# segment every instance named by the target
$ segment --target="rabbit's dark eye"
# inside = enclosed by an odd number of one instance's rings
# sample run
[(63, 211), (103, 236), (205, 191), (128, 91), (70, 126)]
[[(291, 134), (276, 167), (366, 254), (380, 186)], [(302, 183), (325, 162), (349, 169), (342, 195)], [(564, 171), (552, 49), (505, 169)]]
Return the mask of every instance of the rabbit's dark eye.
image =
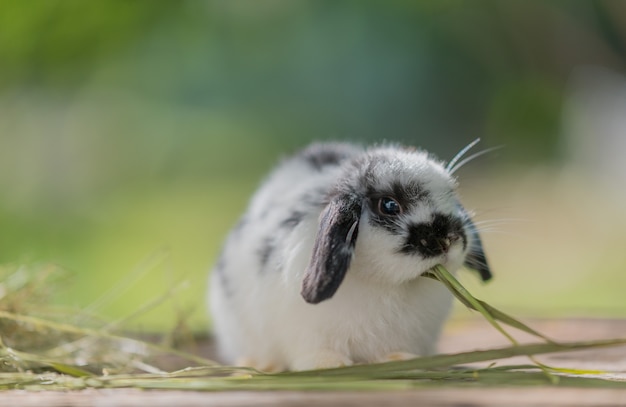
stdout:
[(378, 200), (378, 211), (381, 215), (390, 216), (394, 216), (398, 215), (402, 213), (402, 207), (397, 201), (392, 198), (388, 197), (383, 197)]

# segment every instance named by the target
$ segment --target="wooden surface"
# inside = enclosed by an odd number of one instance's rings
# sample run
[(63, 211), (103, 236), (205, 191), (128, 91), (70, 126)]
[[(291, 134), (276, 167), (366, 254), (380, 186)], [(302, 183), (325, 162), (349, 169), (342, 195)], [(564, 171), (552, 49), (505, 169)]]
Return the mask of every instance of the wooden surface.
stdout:
[[(238, 406), (250, 405), (261, 406), (307, 406), (326, 405), (349, 406), (380, 405), (387, 407), (404, 405), (443, 406), (626, 406), (626, 347), (611, 348), (550, 355), (537, 358), (543, 362), (554, 366), (611, 371), (615, 377), (624, 381), (624, 389), (600, 389), (539, 387), (471, 388), (452, 387), (386, 392), (245, 392), (211, 393), (168, 391), (144, 391), (128, 389), (108, 390), (89, 390), (70, 392), (42, 392), (10, 391), (0, 392), (0, 406), (40, 407), (77, 406)], [(626, 338), (626, 320), (570, 319), (566, 320), (542, 320), (526, 321), (533, 327), (556, 340), (569, 341), (595, 339)], [(490, 348), (508, 345), (507, 341), (481, 320), (469, 321), (454, 321), (449, 324), (440, 346), (442, 352), (456, 352)], [(530, 338), (520, 334), (521, 342), (528, 342)], [(506, 364), (527, 361), (522, 359), (518, 361), (508, 360)], [(204, 352), (210, 352), (211, 347), (208, 343)]]
[(103, 390), (89, 390), (67, 393), (54, 392), (34, 393), (12, 391), (0, 395), (1, 406), (37, 407), (76, 406), (95, 406), (102, 407), (125, 406), (132, 407), (193, 406), (313, 406), (324, 405), (361, 407), (366, 405), (390, 407), (401, 406), (456, 406), (461, 407), (482, 406), (531, 407), (600, 406), (605, 407), (626, 406), (626, 390), (556, 389), (552, 388), (452, 389), (429, 389), (398, 392), (350, 392), (344, 393), (256, 392), (206, 393), (171, 391)]

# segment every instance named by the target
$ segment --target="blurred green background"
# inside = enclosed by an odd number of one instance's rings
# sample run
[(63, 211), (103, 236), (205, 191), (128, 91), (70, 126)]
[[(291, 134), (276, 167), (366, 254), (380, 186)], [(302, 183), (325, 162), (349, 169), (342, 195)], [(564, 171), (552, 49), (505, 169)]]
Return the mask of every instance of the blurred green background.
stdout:
[(626, 118), (626, 3), (619, 1), (325, 1), (259, 0), (251, 1), (14, 0), (0, 3), (0, 264), (55, 263), (68, 272), (54, 301), (116, 319), (165, 294), (182, 279), (191, 283), (161, 306), (129, 322), (131, 329), (169, 329), (183, 318), (196, 330), (208, 325), (204, 296), (209, 270), (224, 237), (242, 211), (259, 181), (278, 159), (313, 140), (340, 139), (367, 143), (390, 140), (421, 146), (447, 160), (476, 137), (482, 137), (481, 147), (506, 146), (468, 165), (459, 173), (465, 205), (475, 210), (496, 279), (483, 288), (469, 272), (461, 278), (473, 292), (501, 308), (528, 315), (626, 316), (626, 220), (624, 199)]

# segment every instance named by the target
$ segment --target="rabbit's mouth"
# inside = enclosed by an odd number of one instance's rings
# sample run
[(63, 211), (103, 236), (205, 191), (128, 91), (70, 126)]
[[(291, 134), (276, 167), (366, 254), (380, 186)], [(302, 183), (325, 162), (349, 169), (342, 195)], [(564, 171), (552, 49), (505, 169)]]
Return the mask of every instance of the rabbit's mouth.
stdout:
[(439, 267), (445, 267), (440, 263), (439, 263), (434, 266), (421, 273), (420, 276), (421, 277), (433, 279), (439, 281), (438, 277), (436, 275), (435, 270)]
[(457, 256), (456, 253), (447, 253), (442, 255), (435, 258), (428, 259), (423, 271), (418, 272), (420, 277), (429, 277), (433, 274), (433, 270), (439, 267), (443, 267), (453, 272), (457, 270), (462, 267), (463, 261), (463, 256)]

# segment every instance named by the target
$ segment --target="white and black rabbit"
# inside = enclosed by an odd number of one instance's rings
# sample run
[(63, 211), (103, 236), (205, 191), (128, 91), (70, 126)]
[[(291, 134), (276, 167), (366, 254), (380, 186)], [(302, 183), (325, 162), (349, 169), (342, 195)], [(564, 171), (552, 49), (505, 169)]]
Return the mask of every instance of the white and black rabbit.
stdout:
[(443, 324), (450, 310), (452, 296), (440, 282), (420, 276), (440, 263), (453, 273), (464, 265), (479, 272), (484, 281), (491, 276), (477, 231), (457, 197), (455, 180), (450, 169), (425, 152), (395, 145), (366, 148), (346, 143), (313, 144), (279, 165), (255, 194), (246, 213), (230, 234), (212, 273), (209, 297), (219, 355), (224, 363), (250, 366), (267, 371), (316, 369), (408, 358), (433, 353)]

